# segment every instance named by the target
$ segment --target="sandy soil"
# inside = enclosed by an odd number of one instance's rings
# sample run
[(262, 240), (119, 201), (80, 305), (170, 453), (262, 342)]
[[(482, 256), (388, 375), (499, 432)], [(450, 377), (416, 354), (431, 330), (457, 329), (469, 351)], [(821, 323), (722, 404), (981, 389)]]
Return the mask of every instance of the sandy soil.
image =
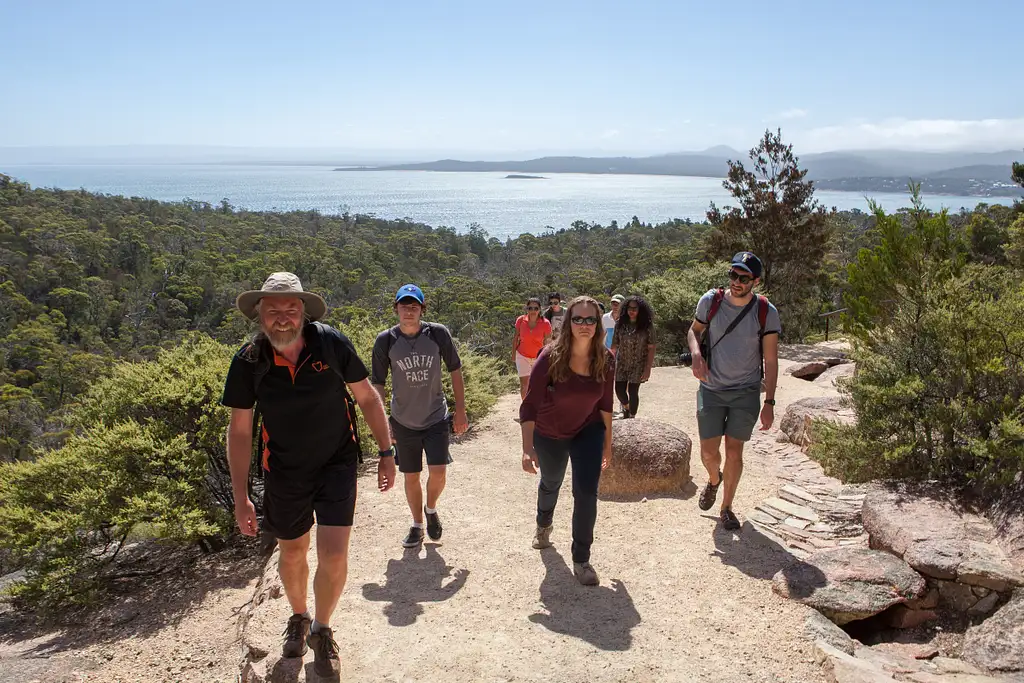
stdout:
[[(448, 487), (439, 507), (446, 528), (442, 544), (427, 543), (418, 553), (400, 547), (410, 519), (401, 489), (380, 495), (368, 474), (362, 482), (352, 547), (349, 581), (333, 622), (341, 649), (344, 681), (823, 681), (801, 629), (808, 608), (779, 599), (770, 591), (770, 577), (794, 558), (748, 527), (735, 534), (720, 529), (715, 514), (699, 512), (694, 493), (707, 480), (695, 447), (691, 460), (694, 484), (679, 496), (654, 498), (646, 502), (600, 502), (592, 562), (602, 578), (600, 587), (584, 588), (574, 581), (569, 560), (571, 495), (568, 479), (556, 517), (553, 549), (541, 552), (531, 549), (536, 478), (521, 472), (516, 396), (506, 396), (470, 436), (454, 447)], [(34, 633), (0, 620), (0, 681), (234, 681), (239, 653), (234, 624), (250, 599), (260, 568), (251, 548), (242, 556), (196, 560), (190, 572), (120, 606), (104, 621), (59, 633)], [(640, 415), (674, 424), (695, 438), (695, 381), (687, 368), (657, 368), (642, 390)], [(735, 507), (739, 515), (773, 493), (776, 482), (765, 459), (750, 447)], [(275, 651), (289, 611), (284, 598), (268, 601), (258, 637)], [(827, 388), (783, 375), (778, 394), (778, 420), (791, 400), (829, 392)], [(278, 672), (279, 680), (315, 680), (309, 653), (304, 666)], [(775, 439), (776, 429), (756, 439)]]

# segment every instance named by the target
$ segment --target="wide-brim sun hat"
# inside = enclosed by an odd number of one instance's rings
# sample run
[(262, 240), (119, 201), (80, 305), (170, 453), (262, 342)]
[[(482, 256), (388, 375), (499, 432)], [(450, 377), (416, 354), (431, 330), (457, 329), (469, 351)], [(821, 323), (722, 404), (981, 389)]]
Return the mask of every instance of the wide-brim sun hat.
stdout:
[(306, 317), (311, 321), (316, 321), (320, 319), (326, 314), (327, 306), (323, 298), (314, 293), (304, 291), (300, 280), (295, 274), (288, 272), (274, 272), (264, 282), (262, 289), (242, 292), (236, 299), (236, 306), (243, 315), (252, 320), (256, 319), (256, 307), (260, 300), (267, 297), (294, 297), (304, 301)]

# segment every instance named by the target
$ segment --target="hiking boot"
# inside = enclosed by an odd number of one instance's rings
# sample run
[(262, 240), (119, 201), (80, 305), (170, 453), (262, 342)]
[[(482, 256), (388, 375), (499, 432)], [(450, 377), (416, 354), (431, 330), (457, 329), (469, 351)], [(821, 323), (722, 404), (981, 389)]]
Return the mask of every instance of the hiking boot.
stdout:
[(427, 525), (427, 531), (429, 538), (437, 542), (441, 538), (443, 530), (442, 524), (436, 511), (433, 513), (427, 513), (425, 506), (424, 509)]
[(307, 651), (306, 638), (309, 632), (312, 620), (302, 614), (294, 614), (288, 621), (286, 628), (283, 634), (285, 638), (282, 650), (282, 656), (286, 658), (302, 657)]
[(424, 535), (423, 529), (413, 526), (410, 529), (408, 534), (403, 541), (403, 546), (406, 548), (413, 548), (422, 544)]
[(701, 492), (698, 503), (700, 509), (706, 511), (711, 509), (716, 501), (717, 491), (722, 482), (722, 472), (719, 470), (719, 484), (711, 484), (709, 479), (709, 481)]
[(337, 678), (340, 674), (340, 663), (337, 644), (334, 639), (332, 630), (328, 627), (321, 627), (318, 631), (310, 632), (307, 638), (308, 646), (314, 650), (314, 670), (318, 676), (326, 678)]
[(599, 584), (599, 578), (596, 572), (589, 562), (574, 563), (574, 574), (581, 585), (590, 586), (595, 586)]
[(537, 525), (535, 533), (535, 538), (533, 542), (532, 547), (539, 550), (552, 547), (552, 543), (550, 541), (553, 525), (551, 525), (544, 527)]
[(741, 528), (741, 525), (738, 519), (730, 508), (723, 508), (720, 513), (720, 519), (723, 526), (726, 530), (737, 530)]

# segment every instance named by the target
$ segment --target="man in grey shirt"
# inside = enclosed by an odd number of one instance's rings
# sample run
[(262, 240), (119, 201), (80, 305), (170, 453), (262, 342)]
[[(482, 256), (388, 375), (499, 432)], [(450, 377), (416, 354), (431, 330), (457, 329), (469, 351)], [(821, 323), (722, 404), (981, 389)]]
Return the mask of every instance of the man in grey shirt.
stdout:
[[(390, 423), (392, 442), (396, 445), (399, 470), (404, 474), (406, 497), (412, 513), (413, 524), (402, 545), (415, 548), (422, 543), (425, 514), (427, 532), (432, 540), (440, 540), (443, 530), (436, 507), (446, 482), (446, 467), (451, 461), (449, 450), (449, 414), (447, 401), (442, 388), (442, 360), (450, 373), (456, 406), (453, 427), (456, 434), (463, 434), (468, 428), (460, 358), (449, 331), (444, 325), (420, 320), (426, 308), (424, 293), (417, 285), (407, 284), (398, 290), (393, 304), (400, 324), (378, 334), (372, 356), (372, 383), (384, 401), (387, 374), (392, 373), (392, 391)], [(428, 468), (425, 506), (420, 479), (425, 451)]]
[[(725, 481), (720, 518), (725, 529), (738, 530), (741, 525), (732, 510), (733, 499), (743, 470), (742, 454), (745, 442), (750, 440), (754, 426), (760, 416), (762, 430), (769, 430), (774, 420), (775, 393), (778, 375), (778, 343), (781, 326), (778, 311), (767, 299), (753, 293), (761, 278), (763, 266), (759, 258), (748, 250), (734, 255), (729, 272), (730, 284), (729, 289), (708, 291), (699, 301), (688, 336), (693, 375), (701, 381), (697, 399), (697, 416), (702, 459), (710, 478), (699, 499), (699, 508), (707, 511), (714, 505), (719, 485)], [(720, 448), (723, 436), (725, 440), (725, 463), (723, 472)], [(762, 409), (760, 393), (763, 378), (766, 395)], [(700, 338), (703, 333), (706, 340), (703, 352)]]

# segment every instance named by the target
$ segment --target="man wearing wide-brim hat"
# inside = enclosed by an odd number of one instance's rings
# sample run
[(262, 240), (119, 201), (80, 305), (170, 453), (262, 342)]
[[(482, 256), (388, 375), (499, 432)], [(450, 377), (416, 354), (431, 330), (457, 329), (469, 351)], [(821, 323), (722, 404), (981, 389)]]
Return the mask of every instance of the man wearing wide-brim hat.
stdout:
[[(385, 492), (393, 486), (396, 475), (386, 415), (380, 398), (369, 382), (369, 373), (348, 338), (336, 329), (318, 322), (326, 313), (326, 304), (320, 296), (304, 291), (298, 277), (290, 272), (271, 273), (260, 290), (242, 292), (235, 301), (239, 311), (259, 325), (259, 332), (233, 356), (221, 402), (232, 409), (227, 438), (227, 449), (234, 495), (236, 520), (243, 535), (257, 535), (257, 516), (247, 488), (251, 458), (254, 408), (258, 401), (263, 420), (261, 467), (265, 470), (264, 527), (278, 539), (280, 550), (279, 573), (293, 613), (285, 630), (284, 657), (302, 657), (310, 646), (314, 649), (314, 668), (320, 676), (331, 677), (339, 674), (338, 648), (329, 624), (347, 577), (347, 555), (355, 508), (358, 446), (352, 395), (379, 445), (378, 488)], [(314, 615), (307, 612), (308, 552), (315, 513), (317, 528), (318, 565), (314, 582)]]

